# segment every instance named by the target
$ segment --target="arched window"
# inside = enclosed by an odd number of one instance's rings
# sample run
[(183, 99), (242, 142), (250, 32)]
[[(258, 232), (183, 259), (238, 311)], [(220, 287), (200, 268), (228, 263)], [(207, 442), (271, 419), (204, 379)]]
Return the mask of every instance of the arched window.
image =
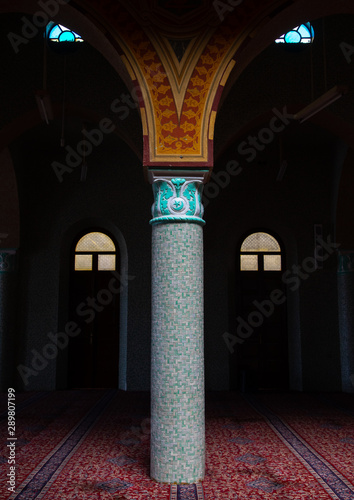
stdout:
[(58, 43), (69, 42), (84, 42), (80, 35), (61, 24), (57, 24), (50, 22), (47, 26), (47, 37), (50, 42)]
[(68, 316), (78, 327), (80, 334), (70, 338), (68, 349), (67, 381), (70, 388), (79, 387), (117, 387), (119, 378), (120, 326), (121, 297), (123, 292), (123, 288), (120, 277), (120, 258), (119, 245), (111, 232), (102, 232), (99, 226), (91, 226), (90, 230), (77, 234), (71, 248), (71, 262), (69, 304)]
[(308, 22), (297, 26), (290, 31), (284, 34), (274, 41), (277, 43), (294, 44), (309, 44), (313, 42), (314, 38), (314, 30), (311, 24)]
[(95, 270), (102, 271), (116, 271), (116, 251), (115, 244), (109, 236), (100, 232), (90, 232), (81, 238), (77, 244), (75, 250), (75, 271), (91, 271)]
[(281, 248), (277, 240), (269, 234), (264, 232), (257, 232), (248, 236), (243, 242), (241, 246), (240, 259), (240, 271), (282, 271), (281, 252)]
[(47, 43), (51, 50), (57, 53), (64, 55), (76, 52), (75, 51), (83, 44), (79, 42), (84, 42), (83, 38), (77, 33), (61, 24), (57, 24), (53, 22), (49, 22), (47, 26), (45, 32)]

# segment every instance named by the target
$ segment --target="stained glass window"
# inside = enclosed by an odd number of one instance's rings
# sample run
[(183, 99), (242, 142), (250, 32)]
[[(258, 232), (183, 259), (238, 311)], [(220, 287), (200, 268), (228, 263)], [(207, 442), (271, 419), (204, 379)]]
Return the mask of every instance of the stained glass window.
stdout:
[(274, 41), (277, 43), (294, 44), (309, 44), (313, 42), (314, 38), (314, 30), (311, 24), (308, 22), (297, 26), (288, 32), (282, 35)]
[(75, 271), (91, 271), (95, 269), (99, 271), (116, 271), (116, 248), (114, 243), (108, 235), (100, 232), (90, 232), (82, 237), (78, 242), (75, 249)]
[(282, 271), (281, 248), (277, 240), (270, 234), (263, 232), (257, 232), (248, 236), (243, 242), (241, 246), (240, 263), (240, 267), (241, 271), (257, 271), (261, 270), (266, 271)]
[(47, 27), (47, 36), (50, 41), (55, 43), (64, 42), (84, 42), (80, 35), (61, 24), (49, 23)]

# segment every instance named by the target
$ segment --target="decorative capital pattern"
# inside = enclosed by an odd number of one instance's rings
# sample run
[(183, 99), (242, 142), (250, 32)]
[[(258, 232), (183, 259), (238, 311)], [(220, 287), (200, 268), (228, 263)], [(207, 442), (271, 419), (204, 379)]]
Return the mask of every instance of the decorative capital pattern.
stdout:
[(338, 273), (353, 273), (354, 271), (354, 253), (353, 251), (349, 252), (350, 251), (346, 252), (340, 252), (338, 255)]
[(152, 214), (153, 218), (150, 222), (151, 225), (169, 222), (190, 222), (204, 225), (205, 221), (202, 219), (204, 210), (202, 203), (202, 199), (203, 181), (199, 179), (169, 178), (158, 178), (153, 180), (153, 190), (155, 202), (152, 207)]
[(0, 250), (0, 274), (14, 272), (16, 269), (16, 250), (2, 250), (4, 249)]

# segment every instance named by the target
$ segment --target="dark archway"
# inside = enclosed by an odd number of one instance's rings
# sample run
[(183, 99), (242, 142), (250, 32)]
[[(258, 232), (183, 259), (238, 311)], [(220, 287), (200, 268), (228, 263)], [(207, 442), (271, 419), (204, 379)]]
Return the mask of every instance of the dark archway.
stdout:
[(255, 230), (243, 236), (238, 247), (236, 262), (236, 271), (234, 315), (233, 319), (237, 342), (234, 353), (230, 355), (230, 384), (231, 390), (240, 389), (244, 391), (273, 390), (288, 390), (289, 383), (288, 339), (286, 305), (286, 289), (282, 279), (285, 263), (284, 246), (278, 236), (267, 230)]
[(118, 387), (119, 358), (120, 291), (121, 285), (119, 264), (120, 260), (117, 243), (112, 235), (98, 228), (92, 228), (76, 238), (71, 249), (70, 273), (69, 316), (78, 326), (81, 333), (70, 338), (68, 357), (68, 387)]
[[(116, 357), (116, 363), (119, 368), (119, 375), (111, 387), (118, 387), (122, 390), (127, 390), (127, 348), (128, 294), (128, 254), (126, 242), (124, 237), (120, 230), (111, 222), (98, 217), (93, 217), (82, 220), (73, 225), (65, 234), (62, 241), (60, 256), (61, 267), (60, 274), (59, 306), (58, 317), (59, 330), (64, 332), (66, 327), (72, 320), (69, 314), (69, 294), (73, 262), (73, 249), (79, 237), (91, 232), (93, 230), (97, 230), (106, 234), (113, 240), (116, 246), (117, 256), (117, 267), (123, 286), (117, 295), (119, 296), (119, 323), (118, 327), (119, 341), (119, 351)], [(69, 386), (68, 373), (69, 375), (69, 349), (66, 349), (58, 355), (57, 368), (56, 385), (57, 389), (67, 389)], [(83, 319), (89, 319), (87, 314)], [(84, 301), (89, 296), (85, 295)], [(76, 305), (81, 305), (81, 301)], [(118, 288), (118, 284), (114, 285)]]

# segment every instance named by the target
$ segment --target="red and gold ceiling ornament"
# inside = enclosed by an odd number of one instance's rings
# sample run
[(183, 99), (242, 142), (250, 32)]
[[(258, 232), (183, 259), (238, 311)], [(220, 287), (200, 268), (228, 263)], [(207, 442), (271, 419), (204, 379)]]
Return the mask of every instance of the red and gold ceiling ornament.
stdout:
[[(137, 92), (141, 95), (140, 108), (144, 139), (144, 166), (197, 167), (212, 167), (214, 131), (218, 104), (225, 84), (236, 62), (235, 55), (250, 33), (267, 14), (275, 0), (245, 0), (236, 7), (226, 9), (223, 21), (211, 2), (206, 6), (199, 0), (172, 1), (168, 0), (150, 0), (131, 2), (105, 0), (99, 4), (100, 10), (114, 32), (122, 52), (121, 57), (128, 70)], [(183, 45), (182, 53), (176, 54), (176, 46)]]

